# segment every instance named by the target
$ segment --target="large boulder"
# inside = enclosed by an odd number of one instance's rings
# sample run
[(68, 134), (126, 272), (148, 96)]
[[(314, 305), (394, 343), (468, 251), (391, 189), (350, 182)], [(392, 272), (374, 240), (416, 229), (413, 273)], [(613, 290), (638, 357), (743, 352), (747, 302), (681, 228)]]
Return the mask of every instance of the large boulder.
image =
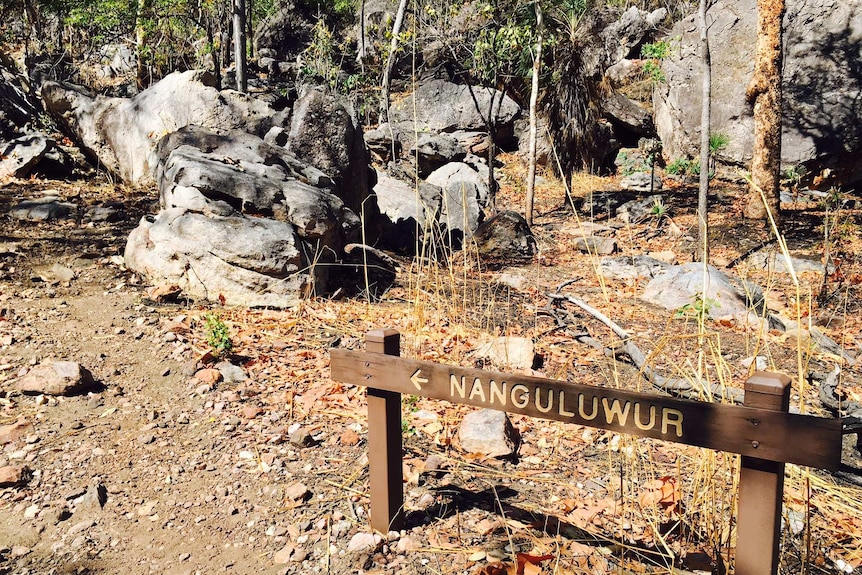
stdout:
[(333, 96), (318, 89), (309, 89), (295, 103), (286, 147), (302, 161), (314, 166), (329, 176), (334, 183), (335, 192), (355, 214), (365, 214), (367, 221), (373, 222), (377, 216), (374, 202), (367, 202), (373, 183), (374, 173), (370, 166), (370, 155), (364, 140), (362, 130), (349, 103), (344, 99)]
[[(858, 63), (862, 58), (862, 0), (788, 0), (784, 26), (785, 62), (783, 72), (784, 98), (782, 161), (785, 168), (804, 163), (811, 173), (819, 173), (821, 168), (831, 167), (844, 185), (862, 180), (862, 71)], [(752, 74), (755, 57), (757, 9), (755, 0), (716, 0), (709, 9), (712, 70), (712, 131), (725, 134), (730, 141), (719, 157), (729, 163), (747, 166), (751, 161), (754, 136), (752, 110), (744, 94)], [(696, 16), (692, 15), (676, 24), (668, 36), (674, 44), (671, 56), (661, 64), (667, 81), (657, 86), (654, 95), (656, 129), (662, 140), (666, 157), (672, 159), (697, 156), (700, 127), (700, 87), (702, 79), (699, 51), (699, 33)]]
[[(239, 305), (285, 307), (313, 291), (324, 294), (336, 278), (349, 290), (355, 266), (336, 268), (332, 264), (351, 260), (345, 257), (345, 244), (359, 237), (360, 219), (335, 195), (331, 177), (298, 159), (293, 153), (239, 130), (218, 134), (197, 126), (187, 126), (163, 138), (153, 151), (162, 210), (156, 218), (144, 218), (127, 242), (126, 265), (153, 283), (176, 284), (191, 296)], [(378, 292), (389, 287), (380, 279)]]
[(384, 246), (405, 253), (416, 253), (422, 238), (432, 236), (441, 207), (442, 191), (438, 186), (422, 181), (413, 185), (382, 172), (378, 172), (374, 192), (377, 197), (377, 201), (383, 220), (381, 240)]
[(439, 221), (451, 246), (459, 250), (464, 240), (470, 238), (478, 226), (485, 218), (485, 210), (488, 206), (489, 190), (486, 177), (474, 167), (464, 162), (452, 162), (434, 171), (426, 180), (430, 183), (443, 189), (443, 193)]
[(38, 103), (26, 89), (19, 76), (10, 71), (0, 64), (0, 141), (7, 140), (23, 135), (25, 131), (24, 127), (38, 115), (40, 109)]
[(155, 85), (131, 98), (114, 98), (92, 95), (80, 87), (48, 81), (42, 87), (42, 96), (47, 110), (58, 122), (64, 130), (95, 163), (118, 175), (128, 184), (145, 185), (153, 182), (155, 165), (151, 164), (151, 153), (163, 136), (189, 124), (220, 130), (241, 129), (250, 133), (263, 134), (279, 119), (277, 113), (266, 104), (245, 94), (230, 90), (218, 91), (214, 86), (214, 77), (206, 71), (195, 70), (169, 74)]
[(181, 208), (162, 210), (156, 217), (146, 216), (130, 235), (125, 252), (125, 265), (150, 279), (179, 286), (189, 296), (232, 305), (255, 307), (262, 306), (282, 308), (292, 306), (318, 286), (320, 268), (310, 265), (312, 259), (301, 250), (294, 227), (289, 223), (263, 218), (208, 216)]
[(419, 86), (414, 93), (394, 103), (390, 109), (390, 122), (416, 122), (420, 132), (453, 132), (457, 130), (488, 130), (482, 116), (487, 114), (493, 99), (493, 105), (497, 141), (503, 143), (513, 138), (513, 126), (521, 111), (517, 103), (506, 95), (494, 89), (455, 84), (444, 80), (433, 80)]
[(53, 140), (40, 133), (31, 133), (13, 139), (4, 144), (0, 143), (0, 178), (10, 176), (21, 178), (36, 174), (56, 179), (63, 179), (72, 175), (73, 169), (73, 161)]

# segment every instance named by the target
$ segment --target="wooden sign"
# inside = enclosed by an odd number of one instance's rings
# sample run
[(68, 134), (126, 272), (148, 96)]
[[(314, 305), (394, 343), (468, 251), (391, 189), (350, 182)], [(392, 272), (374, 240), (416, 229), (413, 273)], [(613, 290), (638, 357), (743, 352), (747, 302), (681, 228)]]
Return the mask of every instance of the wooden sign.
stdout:
[(840, 465), (841, 435), (841, 420), (815, 417), (740, 406), (683, 400), (669, 397), (571, 383), (549, 379), (459, 367), (380, 354), (373, 354), (334, 349), (331, 354), (332, 378), (337, 381), (359, 384), (369, 387), (599, 428), (633, 435), (670, 441), (776, 461), (836, 470)]
[(839, 468), (842, 432), (840, 420), (789, 414), (790, 379), (784, 375), (758, 372), (745, 382), (744, 406), (699, 402), (513, 374), (458, 367), (400, 357), (400, 334), (394, 330), (373, 330), (366, 335), (367, 353), (335, 349), (331, 351), (331, 379), (368, 387), (368, 454), (372, 528), (385, 533), (404, 527), (402, 463), (401, 394), (404, 393), (582, 425), (741, 454), (737, 524), (737, 545), (734, 572), (738, 575), (777, 575), (785, 462), (829, 469)]

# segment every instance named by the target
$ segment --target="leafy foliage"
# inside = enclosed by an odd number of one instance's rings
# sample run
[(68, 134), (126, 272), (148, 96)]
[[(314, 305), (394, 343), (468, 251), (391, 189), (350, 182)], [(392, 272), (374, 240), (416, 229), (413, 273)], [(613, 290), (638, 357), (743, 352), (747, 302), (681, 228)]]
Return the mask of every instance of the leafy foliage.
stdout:
[(228, 326), (224, 322), (218, 315), (211, 313), (207, 313), (204, 318), (206, 333), (206, 341), (216, 356), (223, 356), (229, 354), (233, 348), (233, 344)]

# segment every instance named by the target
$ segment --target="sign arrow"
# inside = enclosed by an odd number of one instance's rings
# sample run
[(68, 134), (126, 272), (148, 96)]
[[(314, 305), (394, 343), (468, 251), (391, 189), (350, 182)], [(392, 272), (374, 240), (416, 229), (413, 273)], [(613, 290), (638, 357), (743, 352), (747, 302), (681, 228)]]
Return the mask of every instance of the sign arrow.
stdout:
[(416, 388), (416, 389), (421, 391), (422, 387), (421, 384), (428, 383), (429, 379), (421, 376), (421, 369), (417, 369), (410, 378), (410, 380)]

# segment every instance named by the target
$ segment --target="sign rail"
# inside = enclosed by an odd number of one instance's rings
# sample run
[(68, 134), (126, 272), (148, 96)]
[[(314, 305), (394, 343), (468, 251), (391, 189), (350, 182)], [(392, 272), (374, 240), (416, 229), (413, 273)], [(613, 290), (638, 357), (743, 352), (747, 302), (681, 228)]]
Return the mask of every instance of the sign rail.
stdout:
[(399, 528), (403, 521), (403, 493), (401, 465), (401, 394), (409, 394), (559, 421), (735, 453), (743, 455), (740, 479), (737, 573), (776, 573), (784, 462), (835, 470), (841, 465), (841, 420), (788, 413), (790, 388), (787, 376), (758, 372), (746, 382), (745, 404), (740, 406), (686, 400), (535, 377), (448, 365), (400, 357), (400, 334), (393, 330), (377, 330), (367, 333), (367, 352), (331, 349), (331, 379), (368, 387), (369, 421), (369, 452), (372, 528), (385, 532)]

